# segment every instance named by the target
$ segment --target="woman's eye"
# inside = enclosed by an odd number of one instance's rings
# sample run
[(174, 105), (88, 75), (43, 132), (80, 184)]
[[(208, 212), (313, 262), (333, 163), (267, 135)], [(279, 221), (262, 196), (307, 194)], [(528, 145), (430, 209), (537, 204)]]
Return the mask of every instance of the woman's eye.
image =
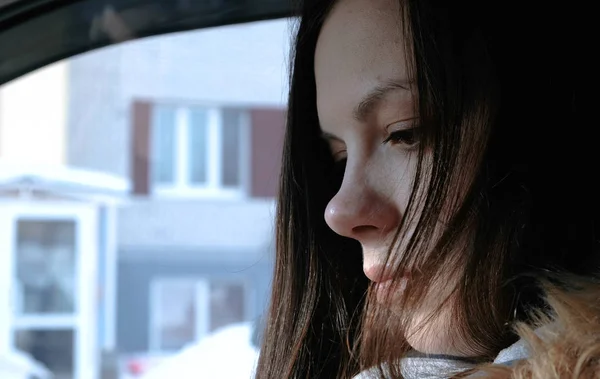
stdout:
[(388, 137), (384, 141), (384, 143), (390, 143), (394, 145), (401, 144), (408, 148), (415, 147), (419, 143), (420, 139), (419, 128), (417, 127), (412, 127), (414, 128), (398, 130), (390, 133)]
[(332, 154), (333, 159), (336, 163), (342, 160), (345, 160), (346, 158), (346, 154), (347, 154), (346, 150), (340, 150), (333, 153)]

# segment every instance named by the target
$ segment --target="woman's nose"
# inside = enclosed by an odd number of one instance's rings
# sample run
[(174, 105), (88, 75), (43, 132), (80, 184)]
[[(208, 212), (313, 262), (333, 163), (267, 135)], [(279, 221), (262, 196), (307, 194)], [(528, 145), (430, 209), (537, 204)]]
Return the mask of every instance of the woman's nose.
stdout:
[(385, 238), (390, 231), (397, 231), (401, 218), (401, 212), (399, 206), (395, 203), (393, 194), (388, 194), (380, 188), (370, 184), (367, 171), (356, 169), (352, 171), (347, 169), (340, 189), (327, 205), (325, 212), (325, 221), (332, 230), (340, 235), (357, 240), (363, 244), (374, 244)]

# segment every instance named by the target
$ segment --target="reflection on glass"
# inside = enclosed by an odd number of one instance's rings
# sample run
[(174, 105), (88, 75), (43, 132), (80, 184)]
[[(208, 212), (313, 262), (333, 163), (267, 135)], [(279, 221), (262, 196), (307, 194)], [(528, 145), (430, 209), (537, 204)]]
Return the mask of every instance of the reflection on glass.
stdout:
[(245, 321), (244, 286), (239, 283), (211, 283), (210, 294), (210, 330), (211, 332), (217, 329), (230, 324)]
[(189, 131), (190, 136), (189, 141), (190, 177), (190, 182), (194, 185), (203, 184), (207, 182), (207, 163), (208, 141), (208, 114), (205, 110), (199, 109), (194, 109), (190, 111)]
[(46, 366), (53, 374), (53, 379), (75, 379), (74, 374), (74, 332), (71, 330), (20, 330), (15, 332), (15, 347), (20, 350), (29, 353), (33, 358)]
[(73, 313), (76, 293), (75, 288), (75, 257), (75, 221), (53, 221), (19, 220), (17, 224), (17, 238), (16, 261), (17, 285), (15, 310), (17, 314), (42, 314)]
[(223, 110), (223, 123), (222, 140), (223, 138), (222, 160), (223, 164), (222, 169), (223, 170), (222, 174), (223, 186), (230, 187), (236, 187), (240, 185), (240, 147), (241, 143), (240, 139), (241, 115), (240, 110), (228, 109)]
[(159, 345), (159, 350), (177, 350), (196, 339), (196, 317), (195, 286), (195, 282), (164, 282), (159, 286), (158, 303), (160, 316), (158, 322), (159, 336), (160, 340)]
[(175, 178), (175, 153), (176, 131), (176, 114), (175, 109), (171, 107), (160, 106), (156, 108), (154, 122), (152, 126), (152, 132), (153, 176), (153, 180), (155, 184), (174, 184)]

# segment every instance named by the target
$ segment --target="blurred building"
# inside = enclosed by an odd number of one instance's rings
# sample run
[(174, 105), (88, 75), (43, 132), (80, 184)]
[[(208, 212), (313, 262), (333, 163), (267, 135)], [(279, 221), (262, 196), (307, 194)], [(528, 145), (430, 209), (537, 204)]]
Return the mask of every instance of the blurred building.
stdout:
[(0, 300), (11, 306), (0, 308), (0, 346), (28, 351), (62, 378), (95, 379), (107, 357), (144, 352), (173, 352), (226, 324), (257, 319), (264, 311), (268, 298), (272, 267), (275, 199), (284, 129), (289, 21), (279, 20), (174, 34), (116, 45), (61, 62), (14, 81), (0, 89), (0, 257), (4, 272), (0, 273)]

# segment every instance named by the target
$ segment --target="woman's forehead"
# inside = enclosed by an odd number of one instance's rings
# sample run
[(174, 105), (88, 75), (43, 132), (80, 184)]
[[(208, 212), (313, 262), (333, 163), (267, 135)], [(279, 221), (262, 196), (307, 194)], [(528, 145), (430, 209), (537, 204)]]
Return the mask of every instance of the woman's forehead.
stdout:
[(399, 5), (397, 0), (343, 0), (338, 2), (326, 20), (320, 33), (315, 53), (315, 74), (317, 90), (317, 105), (320, 117), (325, 117), (329, 114), (343, 114), (348, 116), (364, 96), (376, 86), (390, 81), (408, 81), (406, 60)]

